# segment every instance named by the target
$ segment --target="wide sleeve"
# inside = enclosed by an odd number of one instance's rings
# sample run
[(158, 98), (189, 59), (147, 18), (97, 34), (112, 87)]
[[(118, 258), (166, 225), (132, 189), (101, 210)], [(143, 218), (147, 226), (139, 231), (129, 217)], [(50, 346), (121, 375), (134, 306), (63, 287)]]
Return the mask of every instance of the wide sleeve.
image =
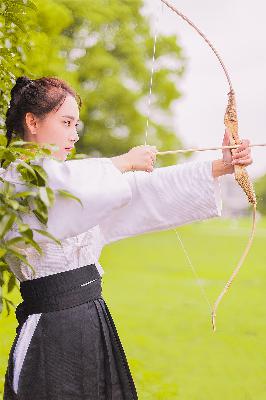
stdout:
[(148, 232), (164, 230), (193, 222), (215, 217), (221, 216), (222, 205), (220, 185), (220, 178), (214, 178), (212, 174), (212, 161), (190, 162), (167, 167), (158, 168), (154, 169), (152, 173), (142, 171), (130, 172), (123, 174), (131, 187), (132, 195), (131, 201), (123, 207), (112, 211), (108, 217), (99, 225), (104, 239), (104, 243), (107, 244), (128, 237)]
[[(48, 174), (48, 179), (49, 185), (55, 192), (59, 189), (66, 190), (81, 200), (82, 205), (76, 200), (56, 194), (55, 203), (48, 211), (48, 221), (46, 230), (59, 239), (75, 236), (82, 233), (99, 224), (114, 211), (124, 206), (131, 198), (131, 190), (129, 184), (124, 178), (123, 174), (116, 168), (110, 159), (106, 158), (92, 158), (77, 160), (69, 160), (64, 162), (49, 158), (43, 158), (40, 164)], [(44, 229), (34, 215), (25, 215), (24, 222), (29, 223), (32, 228)], [(35, 239), (39, 241), (51, 240), (34, 232)]]

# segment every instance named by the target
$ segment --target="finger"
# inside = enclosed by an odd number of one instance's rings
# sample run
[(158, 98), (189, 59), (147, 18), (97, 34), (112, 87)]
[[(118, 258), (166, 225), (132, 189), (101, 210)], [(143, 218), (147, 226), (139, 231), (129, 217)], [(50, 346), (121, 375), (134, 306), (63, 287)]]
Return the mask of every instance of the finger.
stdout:
[(237, 159), (242, 158), (248, 156), (250, 156), (251, 152), (249, 148), (245, 149), (243, 151), (237, 152), (233, 155), (233, 159)]
[(252, 159), (249, 159), (245, 160), (241, 160), (236, 163), (237, 164), (231, 163), (235, 166), (238, 166), (236, 165), (243, 166), (247, 166), (252, 164), (253, 162), (253, 160)]
[(156, 160), (156, 153), (150, 152), (145, 155), (145, 160), (146, 158), (147, 162), (151, 161), (153, 164)]
[(154, 167), (155, 160), (152, 158), (150, 160), (150, 166)]
[(229, 145), (230, 141), (229, 131), (226, 129), (225, 132), (222, 145), (224, 146)]
[(144, 160), (146, 168), (150, 168), (151, 166), (153, 169), (153, 165), (154, 161), (152, 156), (150, 155), (145, 157), (145, 162)]
[(146, 172), (152, 172), (153, 170), (153, 166), (149, 167), (147, 167), (146, 170)]
[(236, 149), (236, 152), (240, 152), (246, 148), (250, 148), (248, 147), (250, 143), (251, 142), (247, 139), (245, 139), (241, 141), (241, 146)]
[(151, 154), (151, 159), (153, 163), (156, 161), (156, 154)]
[(232, 163), (234, 165), (236, 165), (241, 164), (239, 165), (245, 164), (249, 165), (249, 164), (253, 163), (253, 161), (252, 157), (248, 156), (237, 160), (233, 160)]
[(152, 154), (156, 154), (158, 151), (156, 147), (157, 146), (149, 146), (149, 150)]
[(241, 157), (235, 158), (234, 156), (234, 161), (238, 162), (238, 161), (242, 159), (251, 158), (251, 154), (245, 154)]
[(145, 149), (145, 153), (148, 154), (154, 154), (155, 152), (155, 150), (154, 149), (150, 147), (146, 147)]

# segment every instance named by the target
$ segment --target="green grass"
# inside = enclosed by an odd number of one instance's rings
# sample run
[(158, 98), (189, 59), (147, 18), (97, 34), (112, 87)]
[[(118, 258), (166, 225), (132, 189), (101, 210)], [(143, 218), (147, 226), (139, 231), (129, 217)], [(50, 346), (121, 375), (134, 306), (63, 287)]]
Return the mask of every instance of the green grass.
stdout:
[[(100, 260), (105, 270), (103, 281), (104, 296), (113, 316), (126, 352), (138, 391), (140, 400), (225, 400), (266, 400), (266, 310), (265, 306), (266, 266), (266, 220), (259, 220), (257, 234), (250, 254), (239, 274), (218, 308), (216, 333), (212, 333), (209, 306), (202, 294), (199, 284), (205, 289), (212, 304), (224, 286), (244, 249), (250, 229), (251, 221), (246, 219), (233, 222), (219, 219), (182, 227), (178, 229), (187, 250), (198, 272), (200, 282), (196, 280), (178, 243), (174, 231), (144, 235), (115, 243), (105, 248)], [(14, 337), (16, 324), (14, 315), (8, 318), (2, 317), (0, 321), (1, 346), (0, 359), (1, 387), (3, 384), (8, 353)]]

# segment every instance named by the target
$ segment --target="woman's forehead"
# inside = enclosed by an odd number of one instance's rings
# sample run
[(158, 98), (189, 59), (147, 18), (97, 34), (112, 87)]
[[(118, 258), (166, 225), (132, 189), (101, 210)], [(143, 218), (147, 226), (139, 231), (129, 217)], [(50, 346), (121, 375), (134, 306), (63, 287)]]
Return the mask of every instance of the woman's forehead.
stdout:
[(77, 102), (74, 97), (69, 95), (69, 96), (66, 97), (65, 100), (61, 106), (56, 112), (62, 116), (69, 116), (73, 118), (78, 120), (79, 118), (79, 108)]

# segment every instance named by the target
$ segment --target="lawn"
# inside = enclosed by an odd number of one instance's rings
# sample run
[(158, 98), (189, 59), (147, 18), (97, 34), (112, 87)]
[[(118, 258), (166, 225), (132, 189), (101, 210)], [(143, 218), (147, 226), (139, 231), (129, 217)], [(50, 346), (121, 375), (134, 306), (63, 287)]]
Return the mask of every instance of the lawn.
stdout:
[[(178, 230), (200, 278), (196, 280), (181, 249), (174, 231), (163, 232), (140, 236), (115, 243), (105, 248), (100, 261), (105, 270), (103, 281), (104, 297), (111, 310), (127, 354), (139, 395), (140, 400), (266, 400), (266, 310), (265, 306), (266, 266), (266, 219), (259, 221), (254, 245), (242, 269), (218, 308), (217, 319), (217, 331), (212, 333), (209, 306), (202, 293), (203, 287), (212, 304), (227, 281), (241, 254), (247, 241), (251, 223), (249, 219), (230, 221), (219, 219), (184, 226)], [(9, 317), (2, 316), (0, 320), (1, 347), (0, 354), (0, 394), (2, 389), (8, 353), (15, 334), (16, 321), (13, 315)], [(19, 303), (19, 295), (14, 293), (14, 297)]]

